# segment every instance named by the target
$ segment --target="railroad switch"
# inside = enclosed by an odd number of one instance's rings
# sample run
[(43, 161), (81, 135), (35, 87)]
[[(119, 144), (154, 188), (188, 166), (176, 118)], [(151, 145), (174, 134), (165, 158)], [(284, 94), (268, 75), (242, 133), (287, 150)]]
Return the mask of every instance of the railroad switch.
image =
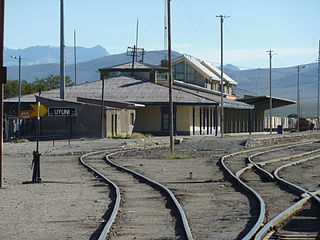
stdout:
[(35, 183), (39, 183), (41, 182), (40, 171), (40, 158), (41, 154), (37, 151), (33, 151), (33, 169), (32, 182)]

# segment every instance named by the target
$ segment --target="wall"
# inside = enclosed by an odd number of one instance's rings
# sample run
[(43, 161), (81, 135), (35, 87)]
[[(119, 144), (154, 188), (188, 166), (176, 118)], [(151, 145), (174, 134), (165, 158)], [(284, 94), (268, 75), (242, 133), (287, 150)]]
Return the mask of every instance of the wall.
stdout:
[(193, 107), (191, 106), (177, 106), (176, 119), (177, 132), (185, 135), (189, 135), (192, 134), (192, 111)]
[[(98, 105), (80, 103), (46, 99), (40, 99), (42, 104), (48, 108), (51, 107), (58, 107), (65, 108), (72, 107), (76, 108), (76, 116), (72, 117), (72, 137), (101, 137), (101, 132), (104, 132), (104, 136), (109, 137), (113, 135), (128, 135), (132, 134), (133, 126), (131, 120), (132, 116), (135, 121), (135, 110), (110, 108), (105, 108), (105, 114), (106, 120), (104, 129), (101, 131), (101, 107)], [(70, 130), (71, 126), (70, 117), (50, 117), (47, 115), (41, 118), (41, 135), (47, 135), (48, 137), (61, 138), (70, 138)], [(114, 127), (112, 133), (112, 114), (114, 119), (113, 125)]]
[(133, 130), (133, 124), (131, 124), (135, 122), (135, 110), (123, 109), (107, 109), (106, 112), (106, 124), (105, 122), (106, 127), (105, 132), (105, 136), (108, 137), (120, 135), (124, 136), (129, 135), (131, 135)]
[(136, 116), (134, 128), (133, 130), (134, 132), (147, 133), (161, 132), (161, 106), (145, 106), (144, 108), (140, 108), (136, 110)]
[(101, 134), (101, 120), (100, 107), (96, 106), (82, 104), (63, 101), (57, 101), (44, 99), (40, 99), (41, 103), (48, 108), (53, 107), (67, 108), (69, 107), (76, 108), (76, 116), (72, 117), (72, 125), (71, 127), (70, 117), (60, 116), (51, 117), (47, 114), (41, 118), (41, 135), (48, 135), (54, 137), (70, 137), (70, 129), (72, 126), (72, 137), (99, 137)]
[[(215, 134), (215, 129), (212, 127), (207, 128), (207, 124), (203, 126), (203, 109), (212, 109), (212, 126), (213, 125), (214, 113), (213, 111), (214, 107), (194, 106), (175, 106), (177, 110), (176, 111), (176, 134), (181, 135), (193, 135), (194, 131), (196, 136), (202, 134), (202, 135), (211, 134)], [(133, 132), (150, 133), (154, 135), (169, 135), (169, 130), (163, 131), (161, 128), (161, 106), (146, 106), (145, 108), (137, 109), (136, 112), (136, 120)], [(202, 116), (201, 119), (202, 123), (200, 124), (200, 108)], [(193, 119), (194, 117), (195, 125), (193, 129)]]

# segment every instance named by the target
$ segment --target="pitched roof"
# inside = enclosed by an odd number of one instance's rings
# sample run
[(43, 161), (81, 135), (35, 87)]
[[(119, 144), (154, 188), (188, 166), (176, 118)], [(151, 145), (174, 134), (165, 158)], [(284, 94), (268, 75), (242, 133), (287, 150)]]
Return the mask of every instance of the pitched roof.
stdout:
[[(208, 69), (218, 76), (220, 79), (221, 77), (221, 70), (213, 64), (211, 63), (206, 61), (202, 61), (201, 64), (205, 66)], [(237, 85), (237, 82), (235, 81), (234, 80), (224, 73), (223, 74), (224, 81), (225, 81), (231, 84)]]
[[(134, 69), (144, 70), (157, 69), (166, 70), (168, 69), (160, 66), (158, 66), (149, 64), (142, 62), (135, 62), (134, 65)], [(132, 62), (127, 63), (123, 64), (122, 64), (110, 67), (102, 68), (98, 70), (132, 70)]]
[[(186, 62), (190, 65), (202, 75), (209, 79), (215, 80), (218, 81), (221, 79), (221, 70), (215, 66), (211, 63), (206, 61), (201, 61), (197, 59), (190, 56), (188, 56), (184, 55), (174, 60), (173, 64), (174, 64), (182, 60)], [(231, 84), (236, 85), (237, 85), (237, 82), (224, 73), (223, 75), (224, 77), (224, 81)]]
[(181, 59), (182, 59), (190, 65), (197, 71), (206, 78), (208, 79), (217, 80), (218, 82), (219, 78), (219, 77), (213, 73), (213, 72), (208, 69), (197, 60), (196, 59), (189, 56), (184, 55), (179, 58), (175, 59), (174, 64), (177, 62), (181, 61)]
[[(179, 88), (184, 90), (185, 91), (190, 93), (197, 94), (202, 97), (210, 99), (219, 103), (220, 105), (221, 101), (221, 97), (220, 92), (204, 88), (191, 84), (190, 84), (174, 80), (175, 88)], [(224, 107), (231, 108), (252, 109), (254, 108), (254, 106), (244, 102), (242, 102), (224, 97), (223, 101), (224, 105)]]
[[(168, 87), (158, 84), (122, 76), (122, 77), (109, 78), (105, 80), (105, 85), (104, 100), (110, 100), (128, 102), (146, 104), (159, 104), (168, 102)], [(67, 87), (65, 92), (66, 100), (71, 101), (76, 101), (78, 97), (97, 99), (101, 99), (102, 85), (101, 79), (98, 81)], [(173, 88), (173, 100), (176, 104), (205, 105), (217, 105), (218, 102), (191, 92), (187, 92), (182, 89)], [(42, 92), (41, 96), (48, 98), (59, 98), (59, 89), (55, 89), (47, 92)], [(30, 102), (35, 101), (35, 94), (29, 94), (31, 95), (22, 96), (20, 100), (24, 102), (26, 101)], [(5, 99), (5, 102), (17, 102), (19, 98), (15, 98)]]

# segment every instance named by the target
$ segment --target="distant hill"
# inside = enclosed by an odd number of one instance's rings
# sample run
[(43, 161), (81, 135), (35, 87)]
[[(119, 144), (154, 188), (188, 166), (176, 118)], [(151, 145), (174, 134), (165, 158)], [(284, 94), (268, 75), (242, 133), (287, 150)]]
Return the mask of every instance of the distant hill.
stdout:
[[(225, 69), (227, 74), (238, 82), (238, 84), (235, 90), (237, 94), (244, 95), (269, 95), (269, 69), (253, 69), (249, 70), (233, 71), (229, 69)], [(300, 70), (300, 94), (302, 114), (304, 116), (315, 116), (316, 112), (317, 91), (318, 87), (317, 72), (317, 63), (309, 63), (307, 68)], [(295, 100), (297, 99), (297, 67), (287, 67), (285, 68), (276, 68), (272, 69), (272, 96), (286, 99)], [(296, 113), (296, 108), (295, 104), (290, 106), (276, 109), (273, 111), (279, 115), (287, 115), (291, 113)]]
[[(269, 95), (269, 69), (258, 69), (242, 70), (230, 64), (232, 68), (225, 66), (225, 73), (235, 80), (238, 84), (234, 91), (239, 95), (251, 95), (256, 96)], [(317, 64), (311, 62), (308, 67), (300, 71), (300, 88), (302, 116), (308, 117), (316, 115), (317, 87)], [(98, 70), (100, 68), (108, 67), (129, 62), (131, 62), (131, 58), (124, 53), (120, 54), (110, 55), (83, 62), (77, 63), (77, 84), (94, 81), (100, 78)], [(297, 88), (297, 67), (288, 67), (286, 68), (276, 68), (272, 69), (272, 96), (285, 99), (296, 100)], [(49, 75), (59, 75), (59, 64), (53, 63), (27, 66), (23, 65), (22, 70), (22, 79), (26, 80), (30, 82), (35, 80), (35, 78), (43, 78)], [(147, 51), (144, 58), (144, 62), (155, 65), (159, 65), (161, 60), (165, 58), (166, 51)], [(292, 105), (287, 107), (274, 109), (274, 113), (279, 116), (286, 116), (292, 113), (296, 113), (296, 106)], [(8, 69), (8, 79), (13, 80), (18, 78), (18, 66), (10, 66)], [(74, 64), (66, 64), (66, 75), (74, 79)], [(180, 57), (181, 53), (173, 52), (173, 59)]]
[[(127, 56), (126, 53), (111, 55), (80, 63), (77, 64), (77, 84), (82, 83), (94, 81), (99, 79), (100, 77), (98, 70), (100, 68), (108, 67), (125, 63), (131, 62), (132, 57)], [(52, 64), (45, 64), (26, 66), (22, 66), (22, 79), (31, 82), (35, 80), (35, 78), (43, 78), (49, 75), (60, 75), (59, 64)], [(144, 58), (144, 62), (155, 65), (160, 65), (161, 60), (164, 59), (166, 52), (164, 51), (147, 51)], [(8, 79), (13, 80), (18, 78), (18, 66), (12, 66), (8, 68)], [(66, 75), (71, 77), (72, 80), (74, 80), (74, 64), (66, 64)], [(177, 58), (181, 56), (181, 54), (173, 51), (172, 55), (173, 59)]]
[[(60, 47), (42, 46), (33, 46), (23, 49), (16, 49), (18, 50), (13, 49), (5, 48), (4, 55), (5, 66), (11, 66), (18, 65), (18, 61), (10, 56), (17, 56), (21, 55), (22, 59), (22, 65), (24, 66), (41, 64), (60, 63)], [(82, 62), (110, 55), (103, 47), (99, 45), (91, 48), (80, 47), (76, 47), (77, 62)], [(66, 47), (65, 52), (66, 64), (74, 62), (74, 47)]]
[[(229, 69), (225, 71), (229, 76), (236, 80), (238, 84), (236, 89), (238, 93), (246, 94), (251, 95), (269, 95), (269, 69), (253, 69), (249, 70), (233, 71)], [(272, 68), (272, 95), (278, 97), (283, 98), (296, 99), (297, 89), (297, 67), (288, 67), (284, 68)], [(300, 84), (301, 100), (312, 100), (312, 97), (317, 96), (316, 92), (317, 84), (317, 63), (309, 63), (307, 68), (300, 70)]]
[(230, 64), (226, 64), (225, 66), (224, 64), (224, 69), (227, 70), (228, 69), (229, 70), (236, 71), (240, 71), (240, 68), (234, 65)]

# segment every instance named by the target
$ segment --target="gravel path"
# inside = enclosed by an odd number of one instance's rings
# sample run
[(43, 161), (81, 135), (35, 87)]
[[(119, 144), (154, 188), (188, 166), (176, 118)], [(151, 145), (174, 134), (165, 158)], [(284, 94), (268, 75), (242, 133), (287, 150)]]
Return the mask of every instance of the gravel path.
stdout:
[[(78, 163), (78, 157), (84, 153), (127, 146), (133, 146), (148, 145), (149, 140), (105, 140), (72, 141), (70, 147), (67, 141), (56, 141), (54, 148), (51, 142), (40, 142), (42, 184), (22, 184), (22, 182), (31, 180), (32, 174), (30, 167), (35, 143), (4, 143), (4, 188), (0, 189), (0, 239), (25, 239), (29, 240), (56, 239), (96, 239), (109, 203), (109, 189)], [(195, 238), (199, 240), (214, 239), (241, 239), (241, 233), (247, 225), (243, 220), (250, 216), (250, 203), (247, 196), (235, 190), (231, 183), (226, 180), (218, 164), (220, 157), (228, 153), (244, 150), (244, 144), (247, 139), (257, 137), (245, 135), (236, 137), (227, 136), (223, 139), (216, 137), (192, 137), (175, 146), (175, 151), (187, 155), (182, 159), (169, 159), (160, 155), (165, 151), (161, 149), (149, 151), (134, 152), (125, 156), (121, 155), (116, 157), (115, 161), (140, 172), (150, 178), (163, 183), (173, 190), (185, 211)], [(135, 192), (127, 188), (125, 192), (129, 195), (127, 202), (138, 197)], [(151, 146), (158, 146), (161, 141), (169, 142), (167, 138), (155, 138)], [(124, 187), (126, 181), (135, 185), (134, 179), (127, 179), (118, 181)], [(188, 178), (192, 171), (192, 179)], [(124, 213), (120, 219), (126, 218)]]

